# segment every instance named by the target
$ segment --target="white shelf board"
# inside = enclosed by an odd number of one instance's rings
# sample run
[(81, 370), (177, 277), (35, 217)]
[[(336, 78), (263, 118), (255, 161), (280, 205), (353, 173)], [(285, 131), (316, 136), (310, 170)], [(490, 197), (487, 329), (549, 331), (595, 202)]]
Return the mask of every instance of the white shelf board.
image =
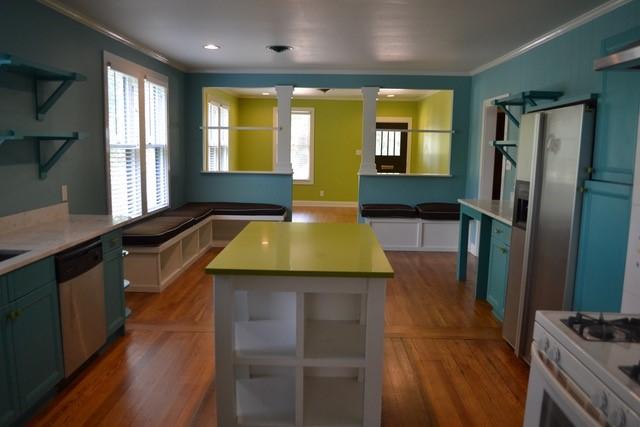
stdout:
[(364, 362), (365, 346), (365, 326), (353, 321), (345, 321), (305, 320), (304, 355), (305, 359), (352, 359)]
[(361, 426), (363, 422), (363, 408), (364, 382), (359, 382), (354, 378), (322, 377), (305, 376), (304, 381), (304, 392), (303, 425), (308, 426)]
[(241, 321), (235, 322), (235, 348), (236, 356), (247, 358), (276, 356), (280, 358), (284, 356), (295, 356), (296, 346), (296, 330), (295, 319), (291, 320), (272, 320), (250, 321)]
[(282, 377), (260, 377), (236, 380), (236, 391), (237, 421), (239, 425), (264, 426), (292, 426), (296, 423), (294, 414), (295, 406), (295, 377), (280, 376)]

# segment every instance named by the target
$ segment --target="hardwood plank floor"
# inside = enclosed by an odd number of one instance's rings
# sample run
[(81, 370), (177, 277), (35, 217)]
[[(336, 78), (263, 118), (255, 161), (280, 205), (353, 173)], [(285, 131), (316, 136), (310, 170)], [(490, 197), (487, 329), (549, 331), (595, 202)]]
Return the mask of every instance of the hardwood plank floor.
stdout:
[[(385, 328), (382, 418), (384, 426), (516, 426), (522, 425), (528, 372), (527, 366), (515, 357), (509, 346), (500, 337), (500, 325), (492, 316), (489, 304), (474, 300), (472, 281), (465, 284), (455, 282), (455, 253), (387, 252), (397, 276), (388, 285), (385, 312)], [(161, 294), (127, 293), (127, 302), (134, 312), (127, 324), (127, 334), (101, 354), (57, 396), (40, 410), (29, 424), (36, 426), (215, 426), (215, 382), (213, 346), (213, 297), (210, 277), (204, 274), (203, 268), (220, 250), (208, 252)], [(323, 212), (324, 208), (312, 208), (306, 219), (312, 221), (332, 216), (350, 223), (352, 217)], [(474, 265), (471, 261), (469, 278), (473, 276)]]

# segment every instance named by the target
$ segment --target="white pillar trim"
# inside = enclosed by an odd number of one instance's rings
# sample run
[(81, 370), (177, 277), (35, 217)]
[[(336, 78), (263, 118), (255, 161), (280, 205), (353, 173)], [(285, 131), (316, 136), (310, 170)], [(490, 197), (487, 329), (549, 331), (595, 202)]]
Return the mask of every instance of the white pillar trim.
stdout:
[(275, 171), (283, 173), (293, 173), (291, 161), (291, 100), (293, 93), (294, 86), (286, 85), (276, 86), (277, 100), (278, 132)]
[(362, 154), (359, 174), (376, 174), (375, 157), (376, 123), (376, 100), (380, 87), (362, 87), (363, 103), (362, 134)]

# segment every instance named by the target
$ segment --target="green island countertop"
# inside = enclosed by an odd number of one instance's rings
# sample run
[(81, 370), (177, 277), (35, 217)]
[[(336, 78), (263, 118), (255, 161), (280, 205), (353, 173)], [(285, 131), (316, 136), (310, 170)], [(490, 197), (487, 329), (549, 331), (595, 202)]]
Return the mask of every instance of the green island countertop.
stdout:
[(361, 224), (317, 224), (278, 222), (250, 222), (205, 269), (208, 274), (245, 275), (366, 277), (393, 277), (393, 270), (369, 225)]

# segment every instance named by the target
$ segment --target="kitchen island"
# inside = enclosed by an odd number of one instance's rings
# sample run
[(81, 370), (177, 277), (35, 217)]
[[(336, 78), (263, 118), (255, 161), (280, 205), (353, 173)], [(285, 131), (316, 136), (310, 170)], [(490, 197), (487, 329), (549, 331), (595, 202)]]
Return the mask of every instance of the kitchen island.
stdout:
[[(489, 279), (491, 242), (493, 233), (497, 236), (501, 234), (509, 241), (509, 237), (504, 234), (510, 234), (513, 214), (513, 202), (502, 200), (484, 200), (458, 199), (461, 206), (460, 213), (460, 222), (459, 245), (457, 264), (457, 281), (466, 281), (467, 259), (469, 232), (469, 220), (477, 220), (479, 228), (479, 237), (476, 243), (478, 256), (476, 278), (476, 299), (486, 299)], [(492, 227), (494, 221), (497, 221), (498, 227)], [(500, 223), (507, 227), (499, 227)]]
[(219, 426), (254, 425), (303, 426), (326, 425), (380, 426), (381, 411), (384, 310), (386, 280), (393, 276), (393, 271), (371, 228), (362, 224), (316, 224), (251, 222), (206, 268), (207, 273), (215, 275), (215, 343), (217, 414)]

